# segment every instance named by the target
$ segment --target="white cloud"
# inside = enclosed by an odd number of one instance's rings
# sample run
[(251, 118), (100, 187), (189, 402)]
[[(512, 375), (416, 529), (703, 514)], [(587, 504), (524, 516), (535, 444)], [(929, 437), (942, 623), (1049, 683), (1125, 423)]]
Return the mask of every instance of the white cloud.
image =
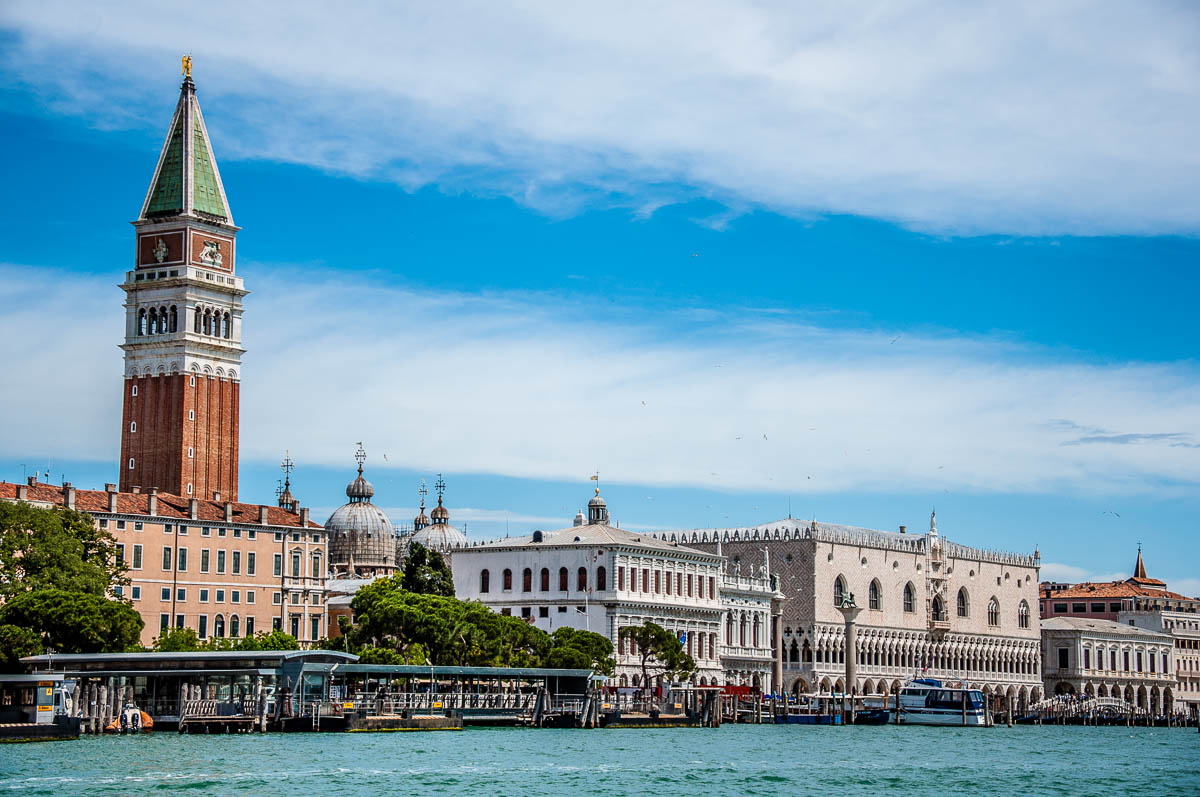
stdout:
[[(1065, 361), (999, 341), (923, 337), (908, 330), (894, 345), (891, 332), (830, 331), (785, 313), (742, 310), (703, 314), (592, 313), (553, 297), (514, 295), (485, 296), (405, 291), (347, 270), (338, 276), (242, 264), (249, 285), (241, 424), (243, 460), (273, 462), (283, 446), (300, 462), (342, 465), (352, 442), (362, 440), (396, 467), (428, 471), (495, 473), (524, 478), (575, 480), (597, 468), (613, 482), (803, 492), (914, 490), (1090, 493), (1193, 493), (1200, 480), (1200, 449), (1153, 437), (1132, 445), (1068, 445), (1095, 429), (1141, 435), (1169, 433), (1200, 442), (1200, 374), (1195, 363), (1099, 365)], [(0, 270), (0, 302), (15, 310), (0, 315), (0, 335), (10, 344), (0, 399), (5, 454), (52, 453), (57, 458), (110, 459), (116, 449), (122, 312), (110, 279), (11, 266)]]
[(182, 31), (207, 31), (185, 39), (195, 50), (197, 78), (221, 157), (269, 158), (416, 186), (435, 182), (447, 188), (503, 193), (550, 212), (567, 214), (586, 203), (617, 203), (643, 211), (690, 196), (711, 196), (736, 208), (760, 205), (792, 213), (847, 213), (891, 219), (925, 230), (1011, 233), (1196, 232), (1200, 218), (1200, 162), (1193, 142), (1200, 123), (1200, 50), (1194, 47), (1199, 11), (1188, 3), (1093, 4), (1072, 2), (797, 4), (703, 2), (581, 6), (442, 3), (416, 6), (293, 2), (286, 7), (215, 0), (200, 5), (138, 2), (92, 4), (14, 0), (0, 6), (0, 24), (17, 32), (3, 65), (59, 111), (85, 114), (98, 125), (135, 125), (161, 134)]

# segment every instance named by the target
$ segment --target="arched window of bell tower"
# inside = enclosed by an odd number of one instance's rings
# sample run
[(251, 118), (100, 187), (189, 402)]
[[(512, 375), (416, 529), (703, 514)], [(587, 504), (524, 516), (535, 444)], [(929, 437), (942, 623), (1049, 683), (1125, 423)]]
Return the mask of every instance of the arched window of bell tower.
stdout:
[(145, 309), (139, 309), (137, 325), (137, 335), (142, 336), (146, 335), (147, 325), (147, 313)]
[(206, 308), (204, 313), (203, 322), (203, 333), (206, 335), (212, 335), (212, 310)]
[(157, 312), (156, 308), (151, 308), (147, 318), (147, 334), (152, 335), (156, 333), (157, 325)]
[(222, 337), (228, 339), (231, 337), (231, 321), (229, 313), (227, 312), (223, 314), (223, 322)]
[(196, 334), (201, 334), (202, 317), (201, 308), (197, 305), (193, 310), (193, 316), (194, 320), (193, 329)]
[(176, 305), (171, 305), (169, 312), (169, 326), (168, 330), (171, 334), (177, 332), (178, 328), (178, 313)]
[(166, 334), (168, 326), (167, 307), (159, 307), (157, 334)]

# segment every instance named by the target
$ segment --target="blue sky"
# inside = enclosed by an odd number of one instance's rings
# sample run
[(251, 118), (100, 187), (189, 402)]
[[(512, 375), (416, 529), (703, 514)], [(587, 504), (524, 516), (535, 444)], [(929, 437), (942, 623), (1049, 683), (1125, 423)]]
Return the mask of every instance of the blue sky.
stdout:
[[(132, 251), (132, 228), (178, 93), (178, 49), (192, 48), (200, 99), (240, 234), (239, 270), (248, 284), (243, 392), (242, 499), (270, 500), (284, 448), (297, 460), (296, 493), (320, 515), (340, 503), (357, 440), (365, 443), (378, 500), (400, 521), (412, 517), (419, 480), (445, 474), (452, 517), (475, 538), (565, 524), (586, 499), (596, 468), (616, 519), (639, 529), (755, 524), (793, 515), (878, 528), (924, 528), (935, 505), (943, 533), (966, 544), (1043, 553), (1048, 575), (1073, 579), (1128, 571), (1140, 540), (1153, 574), (1200, 595), (1189, 548), (1200, 506), (1200, 399), (1196, 158), (1186, 135), (1197, 124), (1197, 56), (1177, 31), (1195, 12), (1154, 4), (1136, 20), (1103, 23), (1024, 7), (997, 20), (926, 4), (854, 25), (834, 11), (797, 21), (784, 12), (717, 4), (699, 17), (668, 6), (634, 19), (559, 19), (523, 12), (501, 22), (443, 10), (419, 21), (372, 12), (378, 32), (352, 42), (284, 30), (265, 38), (255, 10), (232, 10), (230, 39), (204, 49), (170, 40), (198, 11), (124, 8), (103, 19), (17, 2), (0, 12), (0, 165), (6, 177), (0, 228), (8, 370), (0, 395), (0, 479), (49, 468), (84, 487), (116, 479), (121, 277)], [(653, 31), (678, 29), (700, 43), (663, 45)], [(955, 46), (991, 24), (976, 48)], [(1043, 79), (1029, 83), (1029, 48)]]

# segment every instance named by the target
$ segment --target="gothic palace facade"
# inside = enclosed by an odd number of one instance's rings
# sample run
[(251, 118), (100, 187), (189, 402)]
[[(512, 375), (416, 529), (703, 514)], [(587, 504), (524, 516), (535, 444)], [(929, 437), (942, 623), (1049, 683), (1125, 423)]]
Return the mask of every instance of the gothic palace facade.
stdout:
[(676, 531), (657, 535), (665, 541), (725, 554), (735, 571), (769, 556), (771, 572), (780, 574), (779, 588), (784, 596), (777, 654), (782, 661), (782, 688), (794, 693), (841, 691), (845, 686), (844, 620), (836, 607), (848, 593), (863, 610), (857, 620), (858, 693), (894, 694), (909, 677), (920, 674), (960, 678), (988, 694), (1011, 697), (1018, 706), (1041, 700), (1040, 629), (1037, 609), (1039, 556), (970, 548), (940, 537), (933, 517), (927, 534), (896, 533), (789, 519), (750, 528)]

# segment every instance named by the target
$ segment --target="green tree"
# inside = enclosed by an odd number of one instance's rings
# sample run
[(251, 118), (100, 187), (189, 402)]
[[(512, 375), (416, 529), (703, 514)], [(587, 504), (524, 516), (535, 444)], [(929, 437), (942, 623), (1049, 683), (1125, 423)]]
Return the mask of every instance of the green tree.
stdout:
[(443, 556), (440, 552), (429, 549), (417, 542), (412, 542), (409, 547), (402, 576), (402, 588), (412, 593), (427, 594), (451, 597), (455, 595), (452, 573)]
[(298, 641), (294, 636), (279, 629), (274, 629), (269, 632), (260, 632), (244, 637), (238, 645), (237, 650), (264, 651), (287, 650), (299, 650), (300, 647)]
[(62, 590), (103, 597), (111, 592), (113, 587), (127, 585), (126, 566), (118, 559), (115, 539), (106, 531), (98, 529), (90, 515), (60, 507), (49, 509), (35, 507), (23, 502), (0, 502), (0, 599), (5, 601), (22, 593), (40, 590)]
[(16, 672), (21, 670), (20, 658), (27, 656), (38, 655), (44, 652), (41, 635), (33, 629), (14, 625), (0, 625), (0, 672)]
[(18, 595), (0, 607), (0, 626), (9, 625), (30, 629), (40, 634), (42, 645), (66, 653), (121, 652), (137, 648), (143, 626), (142, 618), (128, 603), (104, 598), (96, 595), (55, 589), (42, 589)]
[(642, 689), (648, 688), (651, 675), (661, 675), (667, 678), (683, 680), (696, 671), (696, 664), (693, 658), (684, 651), (681, 640), (672, 633), (652, 622), (646, 621), (643, 625), (622, 627), (619, 632), (619, 639), (627, 644), (632, 644), (639, 661), (642, 672)]
[(551, 636), (552, 646), (543, 666), (555, 668), (590, 669), (598, 673), (611, 676), (615, 670), (615, 661), (612, 642), (605, 636), (592, 632), (564, 627), (555, 630)]
[(206, 644), (200, 640), (193, 628), (178, 628), (164, 629), (154, 640), (152, 647), (153, 651), (166, 652), (178, 652), (197, 651), (206, 649)]

